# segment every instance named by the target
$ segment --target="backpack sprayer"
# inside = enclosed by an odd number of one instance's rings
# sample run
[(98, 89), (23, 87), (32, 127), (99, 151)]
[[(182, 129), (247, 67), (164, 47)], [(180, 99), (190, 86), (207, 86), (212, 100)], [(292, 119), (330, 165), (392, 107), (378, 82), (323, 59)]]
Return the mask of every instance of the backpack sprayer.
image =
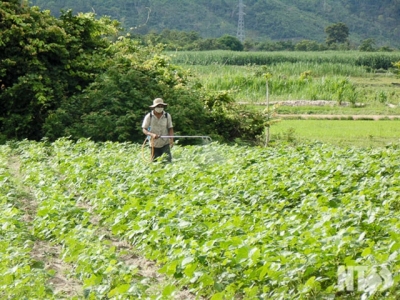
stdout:
[[(150, 137), (146, 137), (142, 146), (142, 158), (147, 162), (151, 162), (154, 155), (154, 138)], [(201, 139), (204, 141), (209, 143), (213, 141), (212, 140), (210, 136), (197, 136), (199, 135), (193, 136), (189, 136), (179, 135), (171, 136), (165, 135), (167, 136), (161, 136), (158, 138), (167, 139), (174, 138), (172, 139), (181, 138), (190, 138)], [(149, 144), (151, 148), (151, 155), (150, 160), (146, 159), (144, 155), (144, 148), (146, 144), (147, 141), (149, 141)]]
[[(154, 156), (154, 138), (149, 136), (148, 135), (144, 141), (142, 148), (142, 158), (146, 161), (151, 162)], [(197, 135), (193, 136), (175, 135), (174, 136), (168, 135), (163, 135), (165, 136), (160, 136), (157, 138), (166, 139), (186, 138), (190, 138), (201, 139), (207, 142), (211, 142), (212, 140), (210, 136), (203, 136)], [(146, 144), (147, 140), (148, 141), (151, 148), (151, 155), (150, 160), (146, 159), (144, 153), (144, 148)], [(150, 123), (147, 129), (150, 133), (151, 128), (152, 118), (153, 116), (151, 112), (145, 117), (149, 116), (150, 118)], [(168, 113), (164, 111), (164, 115), (167, 120), (167, 121), (166, 125), (168, 130), (168, 119), (169, 115)]]

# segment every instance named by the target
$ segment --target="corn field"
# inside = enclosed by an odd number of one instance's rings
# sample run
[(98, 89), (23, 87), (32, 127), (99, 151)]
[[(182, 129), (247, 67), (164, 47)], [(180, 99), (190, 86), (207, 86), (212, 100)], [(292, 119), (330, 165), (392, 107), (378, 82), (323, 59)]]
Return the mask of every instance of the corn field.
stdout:
[[(178, 52), (170, 53), (171, 61), (189, 70), (206, 90), (217, 91), (229, 91), (236, 101), (255, 102), (264, 101), (266, 96), (266, 74), (271, 74), (268, 81), (271, 100), (328, 100), (353, 103), (394, 102), (398, 97), (395, 89), (388, 90), (385, 86), (381, 89), (368, 82), (373, 82), (375, 77), (383, 73), (385, 77), (396, 79), (398, 69), (395, 65), (400, 59), (400, 53), (396, 52), (369, 53), (354, 51), (341, 52), (337, 51), (317, 52), (244, 52), (222, 51), (207, 51), (203, 52)], [(368, 80), (367, 84), (358, 84), (355, 79)], [(380, 95), (384, 95), (383, 99)]]

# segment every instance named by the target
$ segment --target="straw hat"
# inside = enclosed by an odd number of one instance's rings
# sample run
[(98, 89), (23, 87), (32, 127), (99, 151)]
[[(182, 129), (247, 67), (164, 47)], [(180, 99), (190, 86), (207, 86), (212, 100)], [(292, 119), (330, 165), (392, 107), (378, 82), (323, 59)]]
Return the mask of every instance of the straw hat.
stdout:
[(163, 102), (165, 101), (161, 98), (157, 98), (153, 100), (153, 105), (152, 105), (148, 107), (154, 108), (159, 105), (167, 106), (168, 104)]

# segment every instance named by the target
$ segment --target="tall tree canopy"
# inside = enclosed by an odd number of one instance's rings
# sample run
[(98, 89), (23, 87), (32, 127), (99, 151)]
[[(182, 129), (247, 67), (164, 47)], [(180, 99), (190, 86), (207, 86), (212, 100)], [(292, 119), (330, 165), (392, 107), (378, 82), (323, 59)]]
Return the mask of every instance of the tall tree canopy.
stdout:
[(71, 11), (63, 13), (59, 20), (52, 16), (47, 11), (42, 12), (37, 8), (22, 4), (17, 1), (0, 1), (0, 54), (0, 131), (3, 139), (12, 137), (19, 138), (39, 139), (43, 136), (42, 127), (50, 110), (55, 109), (60, 101), (85, 88), (103, 68), (101, 57), (110, 43), (101, 36), (117, 30), (114, 23), (106, 18), (96, 21), (93, 15), (87, 14), (72, 15)]
[(331, 45), (336, 43), (341, 44), (348, 43), (349, 31), (349, 29), (346, 24), (339, 22), (340, 23), (333, 24), (325, 28), (325, 32), (327, 33), (326, 43), (327, 45)]

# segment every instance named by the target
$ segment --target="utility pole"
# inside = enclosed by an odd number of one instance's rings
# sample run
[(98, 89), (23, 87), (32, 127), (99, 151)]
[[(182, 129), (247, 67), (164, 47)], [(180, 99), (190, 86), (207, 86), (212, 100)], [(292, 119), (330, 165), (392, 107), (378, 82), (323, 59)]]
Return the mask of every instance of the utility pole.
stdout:
[(243, 0), (239, 0), (239, 11), (238, 16), (239, 14), (237, 33), (237, 38), (243, 43), (245, 39), (244, 24), (244, 14), (245, 16), (244, 9), (245, 5), (243, 4)]

